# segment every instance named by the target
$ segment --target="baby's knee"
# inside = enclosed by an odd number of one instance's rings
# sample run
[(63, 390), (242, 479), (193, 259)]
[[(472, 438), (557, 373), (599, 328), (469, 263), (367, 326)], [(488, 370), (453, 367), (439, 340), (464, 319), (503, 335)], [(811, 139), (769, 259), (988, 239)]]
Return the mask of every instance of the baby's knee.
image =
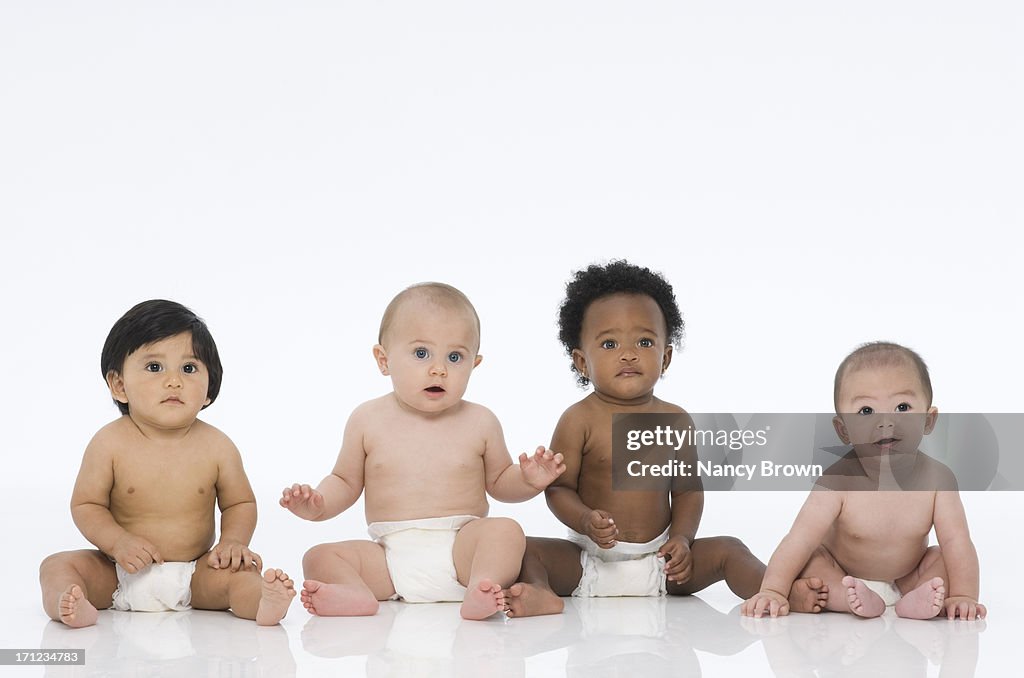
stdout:
[(78, 552), (71, 551), (66, 552), (60, 552), (52, 554), (43, 559), (39, 567), (39, 572), (41, 578), (48, 573), (71, 567), (73, 568), (74, 555)]
[(487, 531), (493, 535), (497, 536), (510, 543), (519, 543), (525, 551), (526, 545), (526, 536), (521, 526), (513, 519), (501, 517), (495, 518), (487, 518), (488, 523), (486, 527)]
[(333, 555), (333, 544), (319, 544), (308, 549), (303, 556), (302, 563), (303, 569), (306, 570), (311, 566), (315, 566), (322, 563)]

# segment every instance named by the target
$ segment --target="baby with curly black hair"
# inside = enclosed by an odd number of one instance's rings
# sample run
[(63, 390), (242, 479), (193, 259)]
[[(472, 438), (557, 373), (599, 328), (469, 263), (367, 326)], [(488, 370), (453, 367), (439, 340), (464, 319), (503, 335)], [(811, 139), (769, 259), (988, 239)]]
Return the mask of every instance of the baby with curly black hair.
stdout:
[(564, 604), (559, 596), (688, 595), (723, 579), (739, 597), (748, 598), (759, 590), (765, 567), (740, 541), (732, 537), (695, 538), (703, 507), (703, 493), (699, 484), (670, 490), (616, 491), (612, 483), (612, 419), (615, 414), (651, 413), (672, 414), (690, 420), (684, 409), (655, 397), (653, 388), (672, 362), (673, 349), (679, 347), (685, 326), (671, 286), (661, 275), (623, 260), (578, 270), (566, 288), (566, 297), (559, 312), (559, 337), (565, 347), (580, 386), (593, 385), (593, 392), (566, 410), (555, 427), (550, 448), (563, 454), (566, 470), (545, 492), (549, 508), (570, 529), (569, 540), (529, 537), (520, 580), (508, 590), (509, 617), (560, 613)]

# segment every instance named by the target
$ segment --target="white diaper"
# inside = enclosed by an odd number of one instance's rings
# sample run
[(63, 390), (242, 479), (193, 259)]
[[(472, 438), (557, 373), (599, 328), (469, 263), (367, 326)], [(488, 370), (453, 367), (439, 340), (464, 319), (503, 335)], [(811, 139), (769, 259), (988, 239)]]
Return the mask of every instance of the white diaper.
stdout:
[(113, 609), (124, 611), (142, 611), (149, 612), (178, 611), (190, 609), (191, 593), (191, 579), (196, 566), (196, 561), (190, 562), (174, 562), (154, 563), (144, 568), (138, 573), (129, 573), (116, 563), (116, 571), (118, 586), (113, 595)]
[(862, 579), (867, 588), (879, 595), (887, 607), (893, 606), (902, 598), (902, 594), (893, 582), (868, 580)]
[(572, 596), (587, 597), (635, 596), (660, 596), (666, 594), (665, 558), (657, 556), (657, 551), (668, 539), (668, 528), (661, 535), (646, 543), (618, 542), (610, 549), (603, 549), (587, 537), (571, 530), (568, 539), (581, 548), (582, 575), (578, 586), (573, 592)]
[(368, 527), (370, 537), (384, 547), (387, 565), (397, 596), (408, 602), (461, 602), (467, 589), (458, 582), (453, 557), (453, 546), (458, 531), (469, 522), (478, 518), (474, 516), (461, 515), (437, 518), (371, 523)]

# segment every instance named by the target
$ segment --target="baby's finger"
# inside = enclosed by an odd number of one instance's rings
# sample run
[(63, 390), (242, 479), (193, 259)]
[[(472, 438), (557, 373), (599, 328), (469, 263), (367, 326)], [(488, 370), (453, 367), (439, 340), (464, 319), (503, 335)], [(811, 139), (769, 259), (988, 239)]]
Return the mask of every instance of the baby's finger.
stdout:
[(769, 612), (770, 616), (774, 618), (779, 616), (779, 610), (780, 606), (778, 601), (772, 599), (769, 605)]
[(249, 553), (251, 562), (252, 564), (257, 570), (262, 571), (262, 560), (258, 553), (250, 551)]
[(232, 547), (230, 553), (230, 568), (232, 572), (237, 572), (242, 567), (243, 561), (243, 554), (241, 549), (237, 547)]

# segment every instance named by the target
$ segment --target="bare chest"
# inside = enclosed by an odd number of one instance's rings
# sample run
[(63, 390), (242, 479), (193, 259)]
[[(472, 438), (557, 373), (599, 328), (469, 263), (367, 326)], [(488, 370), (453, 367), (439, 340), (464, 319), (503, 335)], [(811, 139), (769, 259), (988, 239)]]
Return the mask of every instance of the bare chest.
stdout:
[(111, 490), (111, 509), (115, 512), (119, 510), (133, 513), (150, 511), (162, 513), (193, 510), (204, 510), (211, 506), (216, 499), (217, 465), (206, 458), (189, 453), (169, 455), (154, 453), (138, 452), (119, 456), (114, 463), (114, 483)]

